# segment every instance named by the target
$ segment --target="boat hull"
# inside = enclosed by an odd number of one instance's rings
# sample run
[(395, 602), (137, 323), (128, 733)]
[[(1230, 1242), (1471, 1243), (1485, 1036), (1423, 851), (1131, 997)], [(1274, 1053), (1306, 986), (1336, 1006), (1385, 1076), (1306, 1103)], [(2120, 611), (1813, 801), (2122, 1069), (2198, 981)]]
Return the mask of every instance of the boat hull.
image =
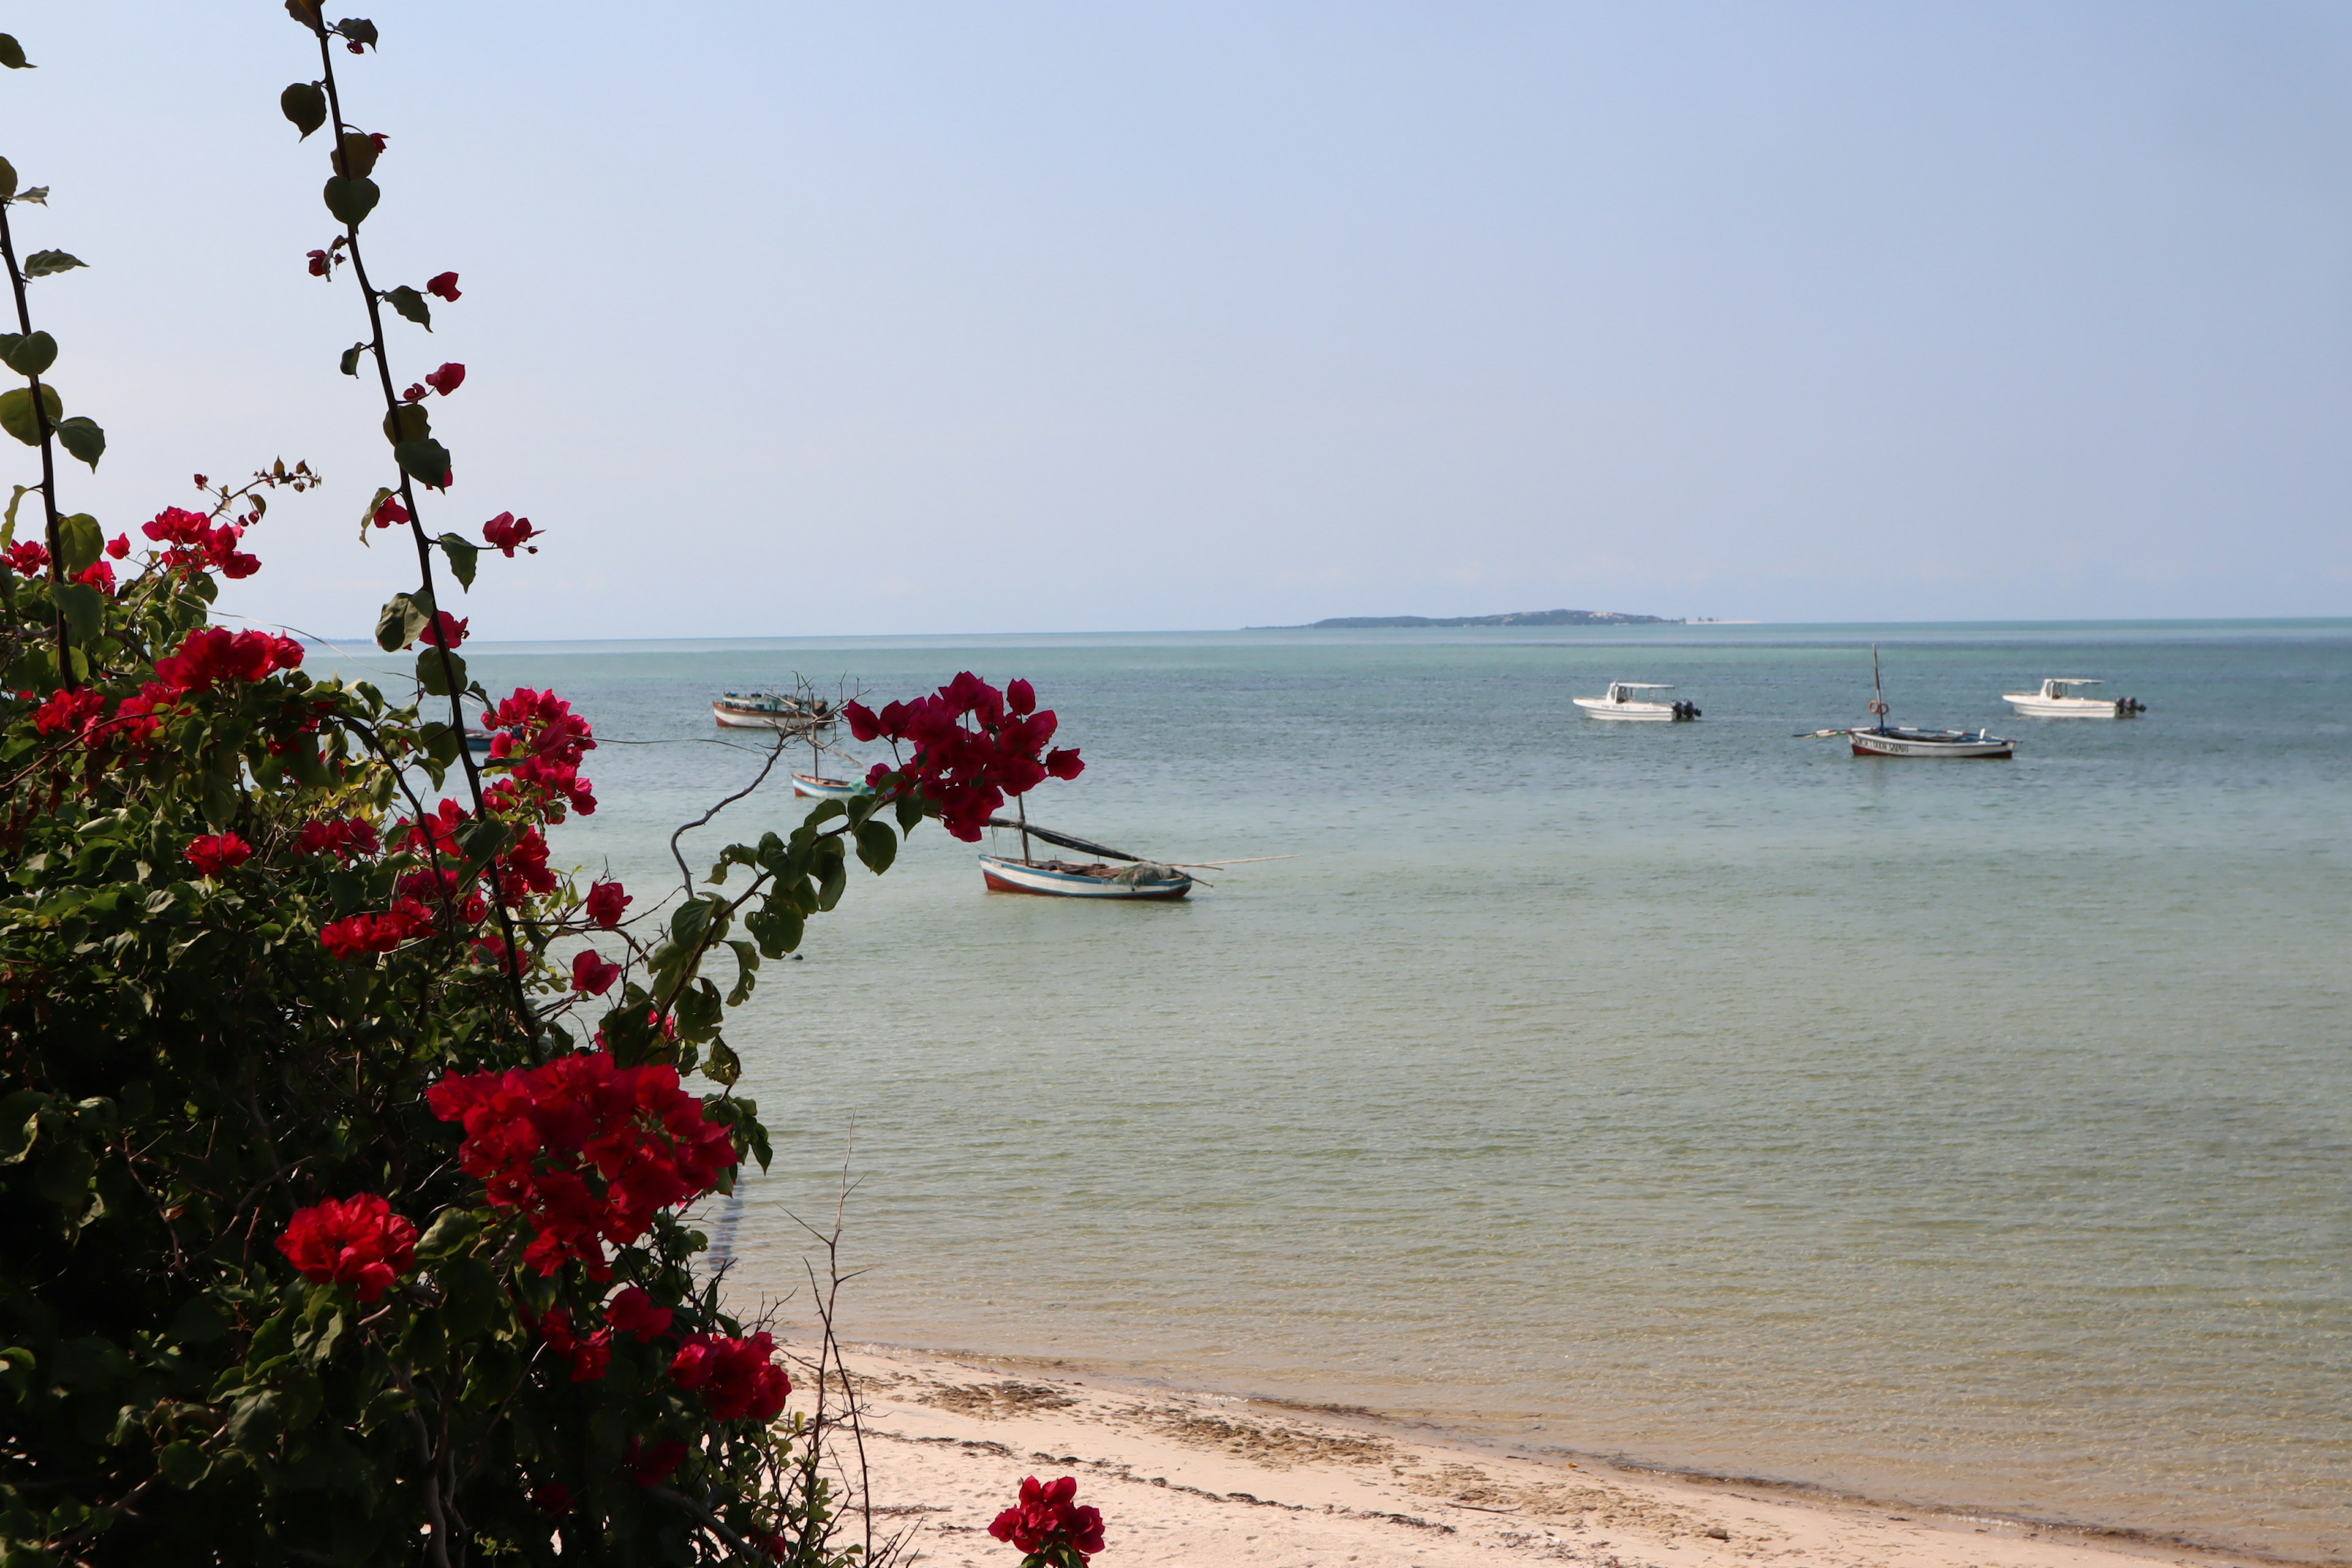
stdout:
[(715, 721), (719, 727), (775, 730), (803, 728), (810, 722), (805, 717), (730, 707), (718, 701), (712, 704)]
[(2127, 706), (2127, 700), (2071, 698), (2051, 699), (2033, 694), (2004, 694), (2004, 698), (2021, 716), (2049, 718), (2122, 719), (2137, 716), (2137, 706)]
[(868, 792), (869, 786), (861, 782), (843, 781), (794, 773), (792, 778), (794, 795), (810, 798), (837, 800), (845, 802)]
[(1000, 857), (985, 855), (979, 857), (986, 885), (991, 891), (1039, 894), (1052, 896), (1130, 900), (1168, 900), (1184, 898), (1192, 888), (1192, 879), (1179, 871), (1171, 879), (1124, 882), (1109, 878), (1054, 870)]
[(1588, 717), (1608, 721), (1662, 722), (1686, 721), (1686, 716), (1670, 705), (1655, 703), (1613, 703), (1603, 698), (1580, 698), (1570, 699)]
[(1940, 735), (1858, 730), (1849, 732), (1853, 754), (1862, 757), (1902, 759), (2008, 760), (2013, 757), (2013, 741), (1988, 736)]

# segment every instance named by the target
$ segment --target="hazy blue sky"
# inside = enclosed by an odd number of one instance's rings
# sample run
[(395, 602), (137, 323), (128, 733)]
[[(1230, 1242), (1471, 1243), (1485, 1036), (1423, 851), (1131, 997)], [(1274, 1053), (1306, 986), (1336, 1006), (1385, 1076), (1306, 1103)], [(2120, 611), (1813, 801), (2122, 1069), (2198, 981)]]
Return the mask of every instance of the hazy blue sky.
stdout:
[[(1775, 620), (2352, 614), (2352, 10), (2282, 5), (891, 4), (499, 5), (378, 1), (383, 51), (348, 64), (347, 109), (392, 138), (366, 238), (387, 282), (458, 269), (467, 298), (394, 340), (404, 380), (452, 358), (471, 374), (439, 418), (458, 480), (428, 521), (466, 529), (510, 508), (551, 531), (536, 560), (485, 563), (477, 635), (549, 637), (1236, 626), (1363, 613), (1460, 614), (1559, 605)], [(388, 466), (369, 391), (333, 370), (360, 329), (354, 295), (303, 276), (303, 253), (328, 239), (323, 138), (298, 144), (275, 100), (316, 62), (276, 1), (21, 6), (16, 28), (42, 68), (5, 79), (6, 155), (55, 202), (20, 214), (23, 246), (62, 245), (93, 268), (36, 287), (69, 405), (105, 423), (114, 444), (98, 481), (75, 469), (66, 500), (121, 527), (185, 498), (186, 475), (308, 456), (331, 483), (272, 516), (231, 607), (331, 634), (362, 629), (413, 563), (353, 543), (357, 510)]]

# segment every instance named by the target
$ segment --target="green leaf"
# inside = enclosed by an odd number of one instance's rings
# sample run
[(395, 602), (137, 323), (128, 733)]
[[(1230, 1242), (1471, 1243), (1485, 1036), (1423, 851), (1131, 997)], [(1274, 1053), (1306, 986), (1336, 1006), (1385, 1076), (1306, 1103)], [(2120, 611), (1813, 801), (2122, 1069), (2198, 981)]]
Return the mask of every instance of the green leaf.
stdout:
[(203, 1296), (189, 1298), (175, 1313), (168, 1331), (168, 1337), (174, 1342), (182, 1344), (204, 1344), (216, 1342), (226, 1334), (226, 1325), (218, 1309)]
[(108, 443), (103, 429), (87, 416), (77, 416), (58, 421), (54, 427), (58, 441), (72, 457), (86, 463), (95, 470)]
[(11, 334), (5, 354), (6, 364), (26, 376), (37, 376), (47, 371), (58, 356), (58, 344), (47, 331), (36, 331), (26, 334)]
[(14, 37), (6, 34), (0, 34), (0, 65), (11, 69), (36, 68), (27, 61), (21, 46)]
[(41, 1158), (37, 1177), (38, 1189), (50, 1202), (78, 1215), (88, 1205), (90, 1180), (96, 1163), (89, 1145), (77, 1139), (58, 1143)]
[(670, 934), (674, 942), (688, 952), (692, 952), (699, 946), (710, 924), (712, 906), (709, 901), (698, 898), (683, 902), (673, 914), (670, 923)]
[(441, 535), (438, 542), (448, 560), (453, 573), (465, 589), (469, 590), (476, 576), (480, 547), (453, 532)]
[(856, 828), (858, 858), (874, 874), (879, 875), (887, 871), (894, 861), (898, 847), (898, 837), (886, 823), (866, 820)]
[(820, 887), (818, 906), (821, 910), (829, 911), (835, 907), (846, 886), (845, 857), (841, 842), (837, 837), (823, 840), (818, 847)]
[[(30, 387), (18, 387), (0, 394), (0, 428), (28, 446), (38, 446), (41, 440), (41, 432), (34, 413)], [(53, 426), (62, 413), (62, 402), (55, 388), (44, 383), (42, 386), (42, 404)]]
[(263, 1452), (274, 1442), (280, 1426), (279, 1396), (274, 1392), (266, 1392), (245, 1398), (236, 1405), (225, 1429), (225, 1434), (230, 1443), (249, 1452)]
[(88, 265), (67, 252), (51, 249), (34, 252), (26, 258), (22, 267), (23, 275), (28, 279), (64, 272), (75, 268), (83, 268)]
[(191, 1490), (200, 1484), (209, 1468), (209, 1463), (198, 1444), (189, 1439), (180, 1439), (164, 1447), (157, 1454), (158, 1468), (171, 1486), (182, 1490)]
[(339, 139), (341, 172), (355, 178), (371, 175), (380, 151), (373, 138), (365, 133), (354, 131), (345, 131)]
[(89, 584), (64, 583), (56, 585), (51, 591), (77, 644), (87, 645), (100, 637), (102, 627), (104, 596), (97, 587)]
[(43, 186), (25, 188), (17, 193), (14, 199), (19, 202), (46, 205), (50, 187)]
[(799, 947), (804, 932), (805, 917), (791, 898), (780, 891), (765, 900), (761, 909), (745, 917), (744, 925), (756, 941), (764, 958), (779, 959)]
[(360, 226), (377, 205), (381, 193), (374, 182), (364, 177), (348, 178), (338, 175), (327, 180), (322, 194), (327, 208), (338, 220), (352, 227)]
[(96, 519), (86, 513), (76, 513), (58, 520), (58, 539), (62, 565), (66, 574), (70, 576), (86, 570), (99, 560), (104, 546), (103, 531)]
[(416, 677), (427, 694), (443, 697), (463, 692), (467, 685), (465, 659), (455, 652), (446, 652), (446, 663), (445, 667), (445, 650), (435, 647), (420, 649), (416, 666)]
[(416, 1245), (416, 1256), (428, 1262), (439, 1260), (465, 1249), (479, 1232), (479, 1221), (471, 1210), (452, 1208), (439, 1215)]
[(319, 85), (308, 82), (299, 82), (288, 86), (281, 94), (280, 106), (285, 118), (298, 128), (303, 140), (324, 124), (328, 110), (328, 100)]
[(713, 1038), (705, 1068), (706, 1075), (724, 1086), (730, 1087), (740, 1079), (741, 1068), (740, 1058), (722, 1038)]
[[(202, 782), (201, 810), (208, 825), (216, 830), (225, 829), (232, 823), (237, 806), (236, 778), (234, 771), (207, 772)], [(231, 757), (232, 770), (236, 760)]]
[(332, 31), (347, 39), (355, 47), (353, 52), (358, 52), (358, 48), (378, 44), (378, 30), (372, 21), (361, 18), (344, 18), (336, 24)]
[(435, 489), (446, 489), (451, 478), (452, 465), (449, 454), (436, 440), (425, 438), (400, 442), (394, 448), (394, 457), (403, 471), (420, 483)]
[(403, 284), (388, 291), (382, 297), (404, 318), (431, 330), (430, 310), (421, 293), (413, 287)]
[(914, 794), (899, 796), (896, 804), (896, 812), (902, 832), (908, 833), (922, 820), (926, 814), (921, 799)]
[(359, 362), (368, 345), (363, 342), (357, 342), (343, 353), (340, 358), (339, 364), (341, 373), (349, 376), (357, 377)]
[(17, 190), (18, 175), (12, 163), (4, 158), (0, 158), (0, 202), (14, 198)]
[(420, 591), (415, 594), (402, 592), (387, 601), (380, 612), (376, 636), (380, 647), (386, 651), (396, 651), (414, 643), (431, 622), (436, 607), (429, 594)]

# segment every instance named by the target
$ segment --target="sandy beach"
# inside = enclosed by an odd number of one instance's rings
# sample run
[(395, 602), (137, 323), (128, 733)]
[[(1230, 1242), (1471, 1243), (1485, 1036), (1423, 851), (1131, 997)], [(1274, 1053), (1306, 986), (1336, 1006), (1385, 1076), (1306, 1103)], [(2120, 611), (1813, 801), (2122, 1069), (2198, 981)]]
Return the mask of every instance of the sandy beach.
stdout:
[(1103, 1568), (1195, 1568), (1244, 1563), (1273, 1568), (1439, 1568), (1513, 1562), (1587, 1563), (1595, 1568), (1715, 1568), (1762, 1563), (1935, 1568), (2114, 1568), (2194, 1555), (2144, 1542), (2127, 1547), (2016, 1523), (1828, 1499), (1748, 1483), (1702, 1483), (1630, 1470), (1595, 1460), (1530, 1456), (1381, 1422), (1361, 1414), (1108, 1382), (1065, 1367), (851, 1345), (843, 1355), (865, 1412), (866, 1454), (878, 1532), (905, 1533), (902, 1563), (1008, 1568), (1017, 1557), (985, 1533), (1024, 1475), (1077, 1477), (1080, 1500), (1100, 1507), (1108, 1523)]

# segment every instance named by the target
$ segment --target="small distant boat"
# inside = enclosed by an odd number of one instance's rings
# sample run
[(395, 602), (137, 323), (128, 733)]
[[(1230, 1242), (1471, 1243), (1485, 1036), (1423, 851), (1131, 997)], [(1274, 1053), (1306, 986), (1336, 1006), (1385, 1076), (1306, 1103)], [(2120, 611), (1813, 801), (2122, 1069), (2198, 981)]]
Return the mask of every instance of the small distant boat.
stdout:
[(465, 743), (468, 752), (478, 757), (488, 757), (492, 751), (495, 736), (489, 732), (468, 730), (465, 733)]
[(868, 791), (869, 786), (861, 781), (847, 781), (796, 773), (791, 775), (795, 795), (811, 798), (847, 801)]
[(1665, 692), (1675, 689), (1670, 684), (1616, 682), (1610, 685), (1604, 697), (1574, 697), (1571, 700), (1590, 717), (1605, 720), (1649, 721), (1686, 721), (1700, 719), (1702, 711), (1693, 703), (1683, 700), (1665, 702), (1631, 695), (1634, 693)]
[(1890, 709), (1884, 697), (1877, 647), (1873, 645), (1874, 698), (1866, 705), (1874, 721), (1872, 726), (1816, 731), (1800, 738), (1849, 737), (1853, 755), (1863, 757), (1909, 759), (1924, 758), (2006, 760), (2013, 757), (2014, 743), (2011, 740), (1990, 736), (1988, 731), (1925, 730), (1887, 724)]
[(715, 720), (719, 727), (799, 730), (828, 727), (835, 721), (835, 711), (829, 703), (771, 690), (756, 689), (746, 691), (728, 691), (711, 703)]
[[(1107, 900), (1170, 900), (1187, 897), (1195, 881), (1183, 868), (1154, 862), (1081, 838), (1026, 824), (1024, 808), (1019, 819), (991, 818), (988, 826), (1019, 831), (1023, 837), (1023, 855), (1018, 858), (985, 853), (979, 858), (988, 890)], [(1086, 862), (1034, 859), (1029, 841), (1032, 837), (1095, 858)]]
[(2116, 719), (2134, 717), (2147, 710), (2136, 698), (2108, 699), (2078, 695), (2081, 689), (2104, 685), (2102, 680), (2077, 678), (2053, 679), (2043, 679), (2038, 693), (2003, 693), (2003, 700), (2011, 704), (2021, 715), (2054, 718), (2074, 717)]

